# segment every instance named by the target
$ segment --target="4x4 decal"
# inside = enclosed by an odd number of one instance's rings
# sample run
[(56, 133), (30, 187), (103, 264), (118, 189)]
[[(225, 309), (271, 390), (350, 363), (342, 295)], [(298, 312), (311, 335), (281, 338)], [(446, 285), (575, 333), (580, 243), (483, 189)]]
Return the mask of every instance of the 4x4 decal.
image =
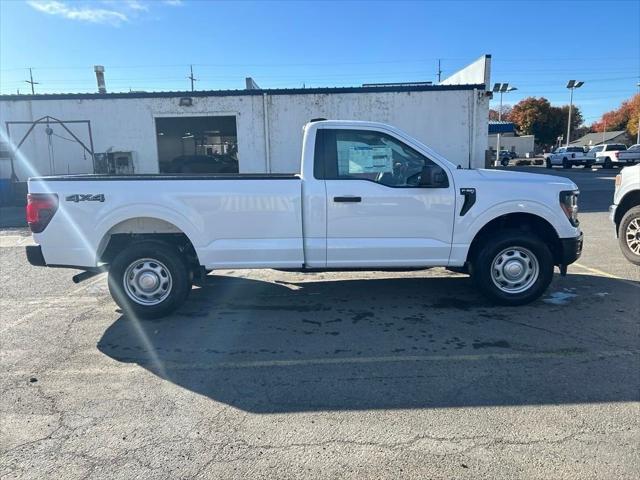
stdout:
[(105, 198), (104, 194), (76, 194), (70, 195), (65, 197), (65, 200), (77, 203), (84, 201), (93, 201), (104, 202)]

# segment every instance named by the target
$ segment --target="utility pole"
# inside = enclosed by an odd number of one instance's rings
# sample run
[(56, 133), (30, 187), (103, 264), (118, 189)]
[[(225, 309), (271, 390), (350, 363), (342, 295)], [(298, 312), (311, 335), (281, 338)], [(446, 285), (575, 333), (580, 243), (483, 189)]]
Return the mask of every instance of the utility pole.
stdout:
[(26, 80), (25, 82), (30, 84), (31, 86), (31, 92), (33, 96), (35, 93), (34, 86), (35, 84), (39, 84), (39, 82), (35, 82), (33, 79), (32, 70), (32, 68), (29, 68), (30, 80)]
[(193, 71), (193, 65), (190, 65), (190, 75), (186, 77), (191, 80), (191, 90), (193, 93), (194, 89), (194, 82), (198, 80), (199, 79), (194, 78)]
[(442, 82), (441, 81), (441, 76), (442, 72), (441, 67), (441, 59), (438, 59), (438, 72), (437, 70), (438, 83)]

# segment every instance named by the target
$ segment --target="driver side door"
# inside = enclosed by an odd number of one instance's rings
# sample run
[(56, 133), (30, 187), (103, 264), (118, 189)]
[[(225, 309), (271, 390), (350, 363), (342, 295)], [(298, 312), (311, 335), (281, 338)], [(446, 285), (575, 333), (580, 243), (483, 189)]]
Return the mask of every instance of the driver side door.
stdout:
[(454, 185), (450, 177), (446, 187), (432, 188), (419, 185), (424, 167), (435, 166), (433, 161), (389, 134), (373, 130), (322, 129), (327, 209), (327, 267), (410, 267), (447, 265), (450, 256), (455, 205)]

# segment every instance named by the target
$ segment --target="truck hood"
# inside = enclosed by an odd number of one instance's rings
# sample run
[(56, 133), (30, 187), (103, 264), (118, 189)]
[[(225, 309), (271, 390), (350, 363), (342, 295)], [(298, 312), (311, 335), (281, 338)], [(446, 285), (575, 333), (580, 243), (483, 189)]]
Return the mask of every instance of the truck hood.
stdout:
[(577, 185), (569, 179), (559, 176), (547, 174), (539, 174), (523, 172), (499, 170), (487, 169), (479, 169), (475, 171), (483, 180), (498, 183), (507, 183), (513, 185), (513, 183), (555, 186), (562, 190), (570, 190), (577, 189)]

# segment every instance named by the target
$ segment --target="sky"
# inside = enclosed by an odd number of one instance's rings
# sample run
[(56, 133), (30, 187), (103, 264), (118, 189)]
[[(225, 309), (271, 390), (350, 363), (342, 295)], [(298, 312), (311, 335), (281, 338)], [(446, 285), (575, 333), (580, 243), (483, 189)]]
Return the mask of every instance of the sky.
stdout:
[(244, 89), (244, 78), (251, 75), (261, 88), (352, 86), (364, 83), (436, 81), (440, 59), (443, 79), (484, 54), (492, 54), (492, 82), (507, 82), (519, 89), (504, 95), (504, 104), (513, 104), (528, 96), (545, 97), (558, 106), (569, 102), (568, 79), (584, 80), (584, 86), (575, 92), (574, 103), (580, 107), (587, 125), (638, 92), (640, 77), (640, 0), (618, 1), (427, 1), (281, 2), (157, 0), (0, 0), (0, 94), (30, 93), (28, 68), (32, 66), (36, 93), (92, 92), (97, 89), (92, 65), (104, 65), (108, 91), (151, 90), (189, 90), (189, 65), (193, 65), (196, 89)]

